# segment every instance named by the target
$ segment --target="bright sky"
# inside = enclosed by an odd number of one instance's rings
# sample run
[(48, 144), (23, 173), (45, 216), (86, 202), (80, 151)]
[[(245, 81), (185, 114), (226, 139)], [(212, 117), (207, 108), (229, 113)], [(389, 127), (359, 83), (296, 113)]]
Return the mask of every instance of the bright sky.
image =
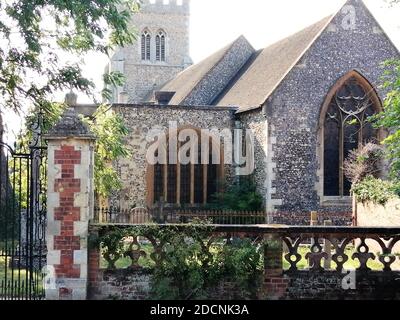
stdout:
[[(302, 29), (338, 10), (345, 1), (342, 0), (227, 0), (192, 0), (191, 39), (191, 54), (195, 62), (205, 57), (236, 38), (242, 34), (251, 42), (256, 49), (262, 48)], [(364, 0), (366, 4), (379, 20), (383, 28), (393, 36), (397, 36), (397, 42), (400, 47), (400, 6), (390, 9), (387, 0)]]
[[(345, 0), (218, 0), (191, 0), (191, 17), (190, 40), (191, 56), (195, 64), (200, 61), (243, 34), (257, 50), (262, 48), (302, 29), (338, 10)], [(365, 0), (365, 2), (394, 42), (400, 47), (400, 5), (390, 8), (387, 0)], [(101, 78), (103, 67), (107, 64), (107, 59), (90, 56), (86, 61), (85, 71), (89, 77), (93, 79), (100, 89), (102, 85)], [(84, 97), (80, 97), (79, 102), (85, 103), (90, 101)]]
[[(262, 48), (302, 29), (339, 9), (344, 0), (210, 0), (192, 0), (191, 11), (190, 47), (192, 59), (196, 63), (224, 46), (242, 34), (249, 40), (256, 49)], [(365, 0), (365, 2), (385, 30), (400, 49), (400, 5), (390, 8), (387, 0)], [(100, 92), (102, 86), (102, 76), (107, 59), (101, 56), (92, 55), (87, 58), (84, 68), (86, 76), (94, 80)], [(78, 102), (83, 103), (92, 103), (86, 96), (80, 96)]]

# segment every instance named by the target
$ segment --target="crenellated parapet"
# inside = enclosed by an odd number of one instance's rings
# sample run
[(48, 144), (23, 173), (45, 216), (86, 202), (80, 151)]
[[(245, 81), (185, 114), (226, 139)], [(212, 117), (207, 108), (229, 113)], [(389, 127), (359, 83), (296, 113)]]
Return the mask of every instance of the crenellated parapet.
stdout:
[(141, 10), (144, 12), (150, 12), (169, 13), (173, 13), (185, 15), (189, 15), (190, 11), (190, 0), (141, 0)]

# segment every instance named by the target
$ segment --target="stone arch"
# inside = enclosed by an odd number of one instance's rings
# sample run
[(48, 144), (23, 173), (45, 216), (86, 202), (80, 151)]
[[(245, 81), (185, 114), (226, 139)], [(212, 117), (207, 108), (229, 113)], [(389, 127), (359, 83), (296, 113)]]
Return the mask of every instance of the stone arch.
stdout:
[(141, 60), (144, 61), (150, 61), (151, 59), (151, 41), (152, 35), (149, 29), (148, 28), (144, 28), (141, 33)]
[[(362, 122), (372, 113), (380, 113), (383, 109), (382, 102), (374, 86), (357, 70), (352, 70), (339, 79), (329, 91), (325, 99), (320, 112), (318, 130), (317, 153), (318, 167), (316, 188), (322, 204), (326, 200), (350, 200), (348, 192), (349, 184), (343, 173), (343, 162), (347, 153), (350, 149), (352, 142), (355, 148), (361, 143), (369, 140), (372, 131), (377, 141), (383, 139), (386, 133), (383, 129), (375, 130), (369, 128), (370, 124), (368, 124), (368, 134), (363, 132), (367, 132), (367, 127), (366, 122)], [(354, 118), (355, 120), (355, 131), (347, 135), (349, 128), (348, 122)], [(332, 120), (338, 122), (337, 129), (334, 124), (329, 128), (326, 123)], [(364, 96), (356, 96), (351, 90), (364, 94)], [(331, 134), (326, 130), (331, 130), (331, 128), (338, 131)], [(333, 150), (332, 157), (328, 156), (328, 150)], [(350, 95), (344, 96), (340, 96), (345, 92), (349, 92)], [(328, 185), (334, 186), (328, 191)], [(336, 165), (336, 161), (338, 173), (336, 176)], [(330, 113), (333, 109), (338, 112)], [(332, 159), (332, 161), (326, 161), (327, 158)], [(327, 149), (329, 140), (330, 149)], [(348, 136), (353, 138), (345, 140)], [(342, 106), (340, 101), (344, 101)], [(329, 137), (334, 137), (330, 141)], [(331, 177), (327, 174), (331, 172)], [(329, 166), (334, 168), (332, 171)], [(354, 106), (350, 105), (354, 102)], [(348, 109), (343, 105), (347, 105)]]
[[(192, 130), (197, 137), (199, 149), (198, 148), (199, 163), (195, 164), (191, 163), (187, 165), (183, 165), (179, 163), (170, 165), (168, 157), (169, 150), (167, 151), (167, 164), (155, 165), (147, 163), (146, 177), (147, 195), (147, 203), (148, 207), (153, 207), (159, 201), (158, 196), (161, 196), (166, 204), (179, 207), (183, 205), (194, 206), (205, 204), (210, 200), (211, 193), (219, 192), (222, 190), (218, 182), (224, 179), (225, 174), (223, 144), (212, 135), (206, 136), (210, 144), (208, 156), (210, 160), (218, 154), (220, 164), (213, 164), (211, 160), (209, 164), (201, 164), (202, 149), (201, 144), (203, 132), (201, 129), (190, 125), (186, 125), (172, 130), (165, 134), (165, 141), (168, 147), (170, 138), (179, 137), (180, 133), (186, 130)], [(170, 197), (171, 183), (170, 177), (172, 172), (176, 185), (176, 196)], [(156, 141), (154, 145), (160, 149), (160, 141)], [(162, 187), (159, 186), (162, 179)], [(186, 182), (184, 177), (188, 178)], [(210, 179), (211, 175), (214, 178)], [(186, 143), (177, 141), (179, 143)]]
[(156, 61), (161, 62), (165, 62), (166, 60), (166, 54), (167, 38), (167, 34), (164, 29), (159, 29), (156, 34), (155, 37)]

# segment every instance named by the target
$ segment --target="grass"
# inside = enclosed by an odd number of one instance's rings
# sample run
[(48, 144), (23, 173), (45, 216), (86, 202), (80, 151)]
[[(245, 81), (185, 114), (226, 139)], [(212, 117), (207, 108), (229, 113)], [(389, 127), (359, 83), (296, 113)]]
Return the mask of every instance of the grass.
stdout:
[[(141, 267), (144, 268), (150, 269), (154, 267), (155, 266), (155, 262), (150, 258), (150, 255), (154, 252), (153, 248), (151, 244), (142, 244), (141, 246), (141, 250), (142, 250), (146, 253), (146, 257), (140, 257), (138, 262)], [(122, 257), (115, 264), (117, 269), (125, 269), (131, 266), (132, 262), (131, 258), (127, 257)], [(108, 264), (106, 260), (102, 257), (100, 263), (100, 267), (103, 269), (107, 268)]]
[[(354, 270), (359, 268), (360, 266), (358, 259), (352, 259), (352, 255), (356, 252), (354, 247), (348, 247), (345, 252), (349, 259), (344, 265), (344, 269), (349, 270)], [(309, 266), (308, 261), (305, 257), (308, 252), (310, 252), (310, 246), (301, 246), (299, 249), (299, 253), (303, 258), (298, 262), (297, 266), (299, 270), (306, 270)], [(369, 259), (367, 265), (367, 266), (373, 270), (378, 271), (383, 270), (383, 265), (377, 258), (378, 254), (375, 252), (375, 260)], [(283, 257), (283, 266), (284, 270), (288, 270), (290, 266), (289, 262)], [(398, 261), (392, 264), (392, 268), (395, 269), (395, 268), (400, 270), (400, 266)], [(337, 266), (335, 262), (332, 260), (331, 269), (335, 270)], [(324, 259), (321, 261), (321, 265), (323, 265)]]
[[(9, 266), (9, 262), (10, 258), (7, 258), (7, 265), (6, 262), (6, 258), (4, 257), (0, 257), (0, 283), (7, 280), (7, 281), (12, 279), (17, 280), (20, 278), (22, 280), (26, 279), (26, 276), (28, 272), (24, 269), (19, 270), (11, 269)], [(7, 266), (7, 273), (6, 270), (6, 264)]]
[[(7, 297), (13, 296), (14, 297), (23, 298), (26, 293), (27, 278), (29, 284), (30, 272), (27, 270), (22, 268), (20, 269), (14, 269), (10, 268), (10, 262), (11, 258), (2, 256), (0, 259), (0, 298), (5, 295)], [(41, 295), (43, 292), (43, 282), (41, 281), (41, 272), (37, 275), (36, 273), (32, 275), (35, 280), (38, 275), (40, 278), (34, 283), (37, 283), (37, 288), (35, 292)], [(7, 290), (7, 294), (5, 294), (4, 290)], [(30, 290), (34, 290), (33, 288)], [(34, 292), (31, 293), (34, 294)]]

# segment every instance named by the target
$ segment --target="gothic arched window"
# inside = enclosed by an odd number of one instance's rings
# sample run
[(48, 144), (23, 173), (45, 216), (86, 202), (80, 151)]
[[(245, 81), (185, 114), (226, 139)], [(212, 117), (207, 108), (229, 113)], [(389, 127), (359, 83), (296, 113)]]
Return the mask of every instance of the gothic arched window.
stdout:
[(161, 30), (157, 33), (156, 38), (156, 61), (160, 61), (165, 62), (166, 60), (165, 48), (166, 40), (166, 36), (164, 31)]
[(348, 156), (349, 152), (357, 148), (361, 144), (378, 139), (378, 130), (375, 130), (367, 119), (380, 110), (380, 101), (373, 87), (361, 75), (356, 72), (351, 72), (349, 75), (340, 80), (332, 90), (325, 105), (324, 121), (323, 125), (324, 165), (324, 196), (350, 196), (351, 182), (345, 177), (343, 169), (343, 163)]
[(149, 31), (146, 30), (142, 32), (141, 41), (141, 57), (143, 61), (149, 61), (151, 58), (151, 36), (149, 32)]
[[(195, 206), (205, 204), (212, 200), (212, 196), (219, 191), (218, 182), (223, 176), (223, 164), (213, 164), (213, 153), (219, 152), (219, 158), (223, 160), (223, 153), (219, 144), (215, 144), (210, 136), (208, 150), (202, 150), (200, 131), (195, 130), (198, 134), (199, 143), (197, 155), (198, 159), (197, 163), (181, 164), (172, 163), (164, 164), (149, 165), (148, 170), (147, 186), (148, 190), (148, 205), (151, 206), (162, 200), (169, 205), (179, 206), (184, 205)], [(202, 164), (207, 156), (209, 157), (208, 164)], [(187, 142), (179, 142), (178, 151), (181, 146)], [(169, 151), (167, 146), (167, 153), (169, 161)], [(168, 136), (166, 143), (168, 147), (169, 143)], [(201, 154), (207, 152), (208, 154)]]

